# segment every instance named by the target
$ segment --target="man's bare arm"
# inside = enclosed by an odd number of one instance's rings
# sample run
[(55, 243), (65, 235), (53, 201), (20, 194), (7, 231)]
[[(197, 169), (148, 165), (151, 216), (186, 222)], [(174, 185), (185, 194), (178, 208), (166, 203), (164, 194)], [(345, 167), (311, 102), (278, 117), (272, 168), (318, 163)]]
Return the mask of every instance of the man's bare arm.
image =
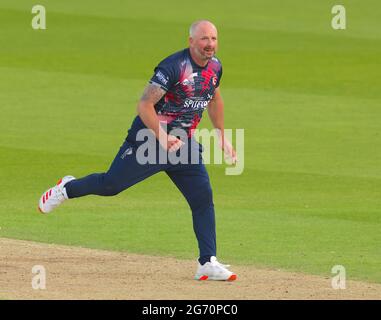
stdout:
[(233, 161), (234, 164), (237, 160), (236, 152), (231, 144), (231, 142), (226, 139), (224, 133), (224, 104), (219, 88), (217, 88), (213, 97), (208, 106), (208, 111), (209, 117), (213, 125), (217, 132), (220, 142), (221, 147), (224, 151)]
[(165, 131), (161, 127), (156, 112), (154, 108), (155, 104), (164, 96), (166, 92), (160, 86), (153, 84), (148, 84), (145, 89), (137, 107), (137, 111), (144, 124), (149, 128), (153, 130), (158, 139), (160, 130)]
[(178, 149), (182, 144), (181, 140), (177, 139), (177, 138), (167, 134), (161, 126), (159, 119), (157, 115), (154, 107), (157, 102), (165, 95), (166, 91), (162, 89), (159, 85), (150, 84), (147, 85), (139, 102), (137, 107), (137, 111), (144, 124), (153, 131), (156, 137), (163, 147), (170, 151), (174, 151)]
[(208, 106), (208, 111), (209, 117), (214, 127), (219, 130), (223, 133), (224, 127), (224, 103), (219, 88), (217, 88), (213, 97)]
[(159, 85), (153, 84), (148, 84), (144, 90), (143, 95), (142, 93), (141, 101), (150, 101), (154, 104), (155, 104), (165, 95), (166, 91), (162, 89)]

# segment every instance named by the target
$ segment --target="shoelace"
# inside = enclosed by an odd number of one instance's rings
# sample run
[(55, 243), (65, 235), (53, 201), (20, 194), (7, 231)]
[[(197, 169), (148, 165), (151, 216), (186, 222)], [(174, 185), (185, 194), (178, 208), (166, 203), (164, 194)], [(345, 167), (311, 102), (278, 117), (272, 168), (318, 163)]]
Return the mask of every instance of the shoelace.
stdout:
[(54, 190), (58, 200), (61, 201), (63, 201), (65, 198), (61, 187), (60, 186), (56, 186), (55, 189), (56, 190)]

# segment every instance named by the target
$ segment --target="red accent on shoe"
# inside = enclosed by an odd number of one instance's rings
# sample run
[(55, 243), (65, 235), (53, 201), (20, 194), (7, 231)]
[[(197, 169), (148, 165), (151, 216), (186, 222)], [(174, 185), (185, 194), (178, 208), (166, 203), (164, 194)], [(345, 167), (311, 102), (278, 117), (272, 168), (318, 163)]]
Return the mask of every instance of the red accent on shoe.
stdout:
[(51, 197), (52, 189), (50, 189), (49, 193), (49, 197), (50, 195)]
[(43, 200), (43, 204), (45, 204), (45, 195), (43, 195), (43, 199), (41, 200)]
[(237, 279), (237, 275), (236, 274), (232, 274), (227, 280), (228, 281), (235, 281)]
[(200, 277), (199, 280), (203, 281), (208, 279), (208, 276), (206, 275), (204, 275)]
[(62, 182), (62, 178), (57, 182), (57, 186), (58, 185)]
[(46, 198), (47, 201), (49, 197), (49, 192), (46, 192), (45, 196)]

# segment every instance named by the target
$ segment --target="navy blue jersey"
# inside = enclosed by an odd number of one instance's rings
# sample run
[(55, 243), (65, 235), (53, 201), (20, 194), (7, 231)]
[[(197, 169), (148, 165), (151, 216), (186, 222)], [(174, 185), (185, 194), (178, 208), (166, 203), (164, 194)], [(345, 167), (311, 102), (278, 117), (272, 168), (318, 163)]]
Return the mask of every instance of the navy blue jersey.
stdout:
[(159, 63), (159, 65), (155, 68), (153, 76), (149, 82), (159, 86), (167, 92), (160, 101), (154, 106), (160, 121), (166, 123), (168, 132), (175, 128), (185, 129), (190, 137), (201, 119), (203, 112), (214, 95), (215, 90), (219, 85), (222, 74), (222, 66), (219, 60), (214, 56), (205, 67), (198, 66), (192, 59), (188, 48), (171, 55)]

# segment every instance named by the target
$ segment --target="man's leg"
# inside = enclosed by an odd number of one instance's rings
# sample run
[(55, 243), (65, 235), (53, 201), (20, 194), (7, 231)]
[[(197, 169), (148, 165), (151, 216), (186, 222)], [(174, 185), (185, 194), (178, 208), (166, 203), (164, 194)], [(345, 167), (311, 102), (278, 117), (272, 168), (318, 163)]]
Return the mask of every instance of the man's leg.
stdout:
[(182, 193), (188, 202), (192, 211), (193, 225), (194, 231), (197, 237), (200, 254), (198, 267), (194, 278), (197, 280), (212, 280), (233, 281), (237, 279), (236, 274), (227, 269), (228, 265), (224, 265), (218, 262), (216, 255), (216, 239), (215, 216), (212, 191), (208, 174), (201, 158), (202, 147), (196, 142), (192, 142), (189, 150), (191, 150), (200, 156), (198, 164), (180, 164), (169, 167), (166, 172), (171, 179)]
[(117, 194), (131, 186), (162, 170), (164, 167), (157, 164), (139, 164), (136, 158), (136, 152), (137, 146), (129, 141), (125, 141), (112, 163), (108, 171), (104, 173), (94, 173), (82, 178), (70, 181), (65, 186), (66, 192), (69, 199), (85, 196), (91, 194), (105, 196), (112, 196)]
[(80, 197), (92, 194), (104, 196), (113, 196), (135, 184), (158, 172), (166, 169), (169, 165), (151, 164), (140, 164), (136, 156), (137, 145), (136, 144), (126, 140), (119, 151), (107, 172), (92, 174), (76, 180), (73, 176), (66, 176), (59, 181), (57, 185), (47, 190), (40, 198), (38, 208), (43, 213), (49, 213), (62, 203), (67, 199)]
[(212, 192), (208, 174), (204, 165), (202, 163), (198, 164), (181, 164), (173, 166), (165, 171), (185, 197), (192, 211), (193, 225), (194, 231), (196, 235), (200, 252), (199, 263), (203, 264), (209, 260), (211, 256), (216, 256), (216, 241), (215, 220), (215, 216)]

